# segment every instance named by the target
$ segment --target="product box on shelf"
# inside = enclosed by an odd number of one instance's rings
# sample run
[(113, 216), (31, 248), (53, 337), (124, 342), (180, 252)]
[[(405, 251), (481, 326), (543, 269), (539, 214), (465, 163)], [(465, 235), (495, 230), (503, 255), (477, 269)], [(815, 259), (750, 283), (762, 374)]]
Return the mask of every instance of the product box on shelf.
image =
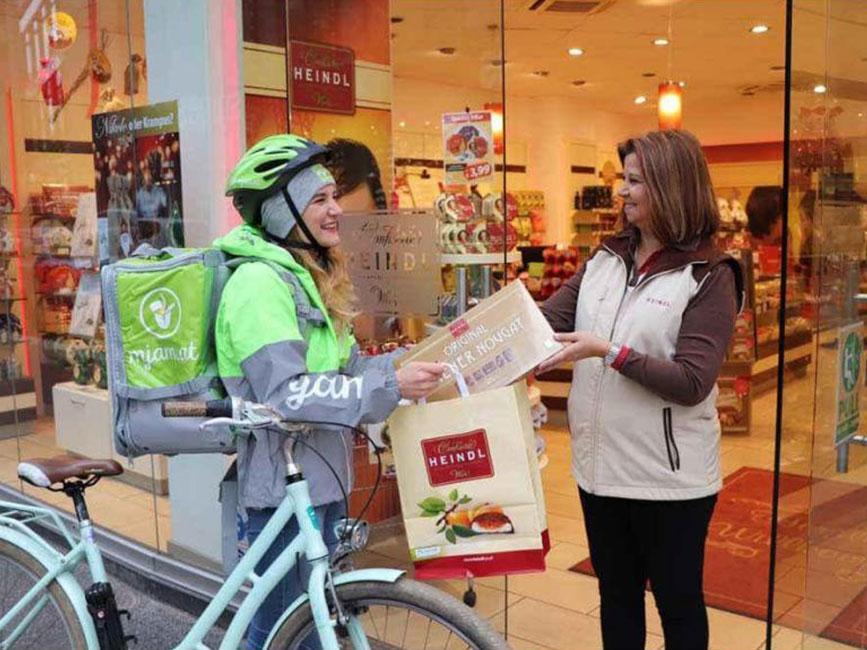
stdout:
[[(554, 339), (554, 332), (521, 282), (512, 282), (508, 286), (486, 299), (447, 326), (418, 344), (396, 362), (398, 368), (412, 361), (445, 362), (457, 367), (465, 379), (471, 393), (506, 386), (521, 378), (562, 347)], [(441, 386), (429, 398), (429, 402), (454, 398), (458, 393), (454, 379), (446, 372)]]
[(526, 285), (528, 290), (535, 300), (541, 301), (545, 300), (555, 293), (564, 283), (576, 273), (580, 257), (577, 248), (571, 247), (564, 248), (550, 247), (543, 251), (543, 262), (533, 264), (528, 270), (521, 274), (521, 279)]

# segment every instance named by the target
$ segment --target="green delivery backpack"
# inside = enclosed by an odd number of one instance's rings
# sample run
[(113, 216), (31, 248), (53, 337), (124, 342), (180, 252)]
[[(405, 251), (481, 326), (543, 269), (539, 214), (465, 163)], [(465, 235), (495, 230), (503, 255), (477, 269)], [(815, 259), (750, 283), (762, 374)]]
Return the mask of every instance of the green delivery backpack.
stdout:
[(225, 391), (218, 375), (214, 339), (214, 326), (222, 290), (234, 266), (246, 260), (230, 258), (217, 249), (157, 249), (143, 244), (132, 257), (103, 267), (101, 277), (105, 313), (108, 384), (112, 402), (114, 441), (117, 452), (131, 458), (146, 454), (209, 453), (234, 451), (234, 434), (227, 427), (198, 430), (203, 418), (163, 418), (160, 404), (166, 400), (199, 400), (225, 397)]

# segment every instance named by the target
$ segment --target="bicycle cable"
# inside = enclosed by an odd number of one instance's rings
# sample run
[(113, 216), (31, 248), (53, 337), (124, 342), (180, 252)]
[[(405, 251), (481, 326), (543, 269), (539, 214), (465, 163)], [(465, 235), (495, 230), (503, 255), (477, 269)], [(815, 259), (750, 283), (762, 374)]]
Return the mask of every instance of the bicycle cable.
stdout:
[[(365, 430), (343, 423), (318, 420), (305, 424), (314, 425), (326, 425), (348, 430), (362, 435), (373, 448), (377, 459), (377, 473), (374, 485), (367, 500), (350, 528), (344, 530), (339, 539), (343, 542), (352, 537), (364, 515), (370, 507), (381, 482), (382, 472), (382, 450)], [(300, 442), (305, 447), (313, 452), (326, 466), (334, 477), (343, 496), (345, 516), (350, 517), (350, 506), (348, 494), (336, 470), (326, 458), (313, 446), (296, 435), (292, 437), (296, 443)]]

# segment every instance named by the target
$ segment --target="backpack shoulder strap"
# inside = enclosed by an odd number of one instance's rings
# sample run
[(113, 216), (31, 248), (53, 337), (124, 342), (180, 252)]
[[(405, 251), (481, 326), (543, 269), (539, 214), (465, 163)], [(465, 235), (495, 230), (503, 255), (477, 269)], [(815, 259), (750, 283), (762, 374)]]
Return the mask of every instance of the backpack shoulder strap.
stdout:
[(225, 264), (229, 269), (233, 270), (246, 263), (259, 262), (268, 265), (290, 288), (292, 292), (299, 324), (304, 322), (318, 326), (326, 324), (326, 319), (320, 310), (312, 305), (306, 293), (294, 273), (274, 262), (265, 259), (250, 257), (236, 257), (227, 260)]

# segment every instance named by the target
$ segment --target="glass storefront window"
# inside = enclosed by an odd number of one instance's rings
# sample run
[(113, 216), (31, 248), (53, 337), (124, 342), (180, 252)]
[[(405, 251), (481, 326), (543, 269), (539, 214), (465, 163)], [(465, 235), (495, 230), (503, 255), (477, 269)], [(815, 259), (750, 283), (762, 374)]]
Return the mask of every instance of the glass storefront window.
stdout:
[[(63, 7), (37, 2), (2, 12), (2, 53), (4, 106), (3, 163), (0, 167), (0, 182), (15, 198), (12, 212), (3, 217), (5, 285), (8, 299), (4, 323), (3, 399), (12, 403), (0, 442), (5, 459), (3, 482), (68, 511), (72, 508), (68, 498), (20, 483), (15, 476), (15, 464), (22, 458), (50, 456), (66, 452), (88, 457), (112, 458), (110, 406), (107, 398), (104, 331), (99, 316), (100, 227), (107, 214), (97, 214), (100, 204), (121, 201), (114, 193), (118, 185), (138, 183), (143, 172), (135, 155), (118, 142), (94, 156), (91, 114), (146, 104), (149, 96), (141, 2), (118, 0), (65, 2)], [(102, 525), (140, 543), (157, 547), (157, 501), (151, 495), (166, 492), (149, 463), (140, 463), (120, 480), (110, 480), (92, 499)]]
[[(857, 439), (845, 449), (833, 443), (840, 417), (837, 387), (847, 366), (843, 327), (862, 321), (864, 114), (855, 44), (861, 41), (864, 7), (845, 0), (793, 0), (794, 22), (790, 150), (783, 147), (784, 6), (774, 2), (507, 2), (503, 0), (242, 0), (217, 3), (204, 0), (33, 0), (0, 6), (0, 278), (0, 484), (70, 511), (69, 499), (22, 484), (15, 475), (19, 459), (63, 453), (121, 459), (127, 471), (88, 494), (96, 523), (150, 549), (219, 574), (224, 557), (219, 485), (232, 457), (223, 454), (139, 457), (130, 465), (113, 449), (97, 279), (100, 264), (129, 256), (137, 244), (204, 246), (240, 221), (223, 191), (226, 176), (243, 151), (263, 136), (291, 131), (330, 145), (346, 220), (374, 213), (396, 219), (424, 213), (440, 225), (435, 246), (443, 257), (431, 314), (404, 308), (361, 314), (354, 326), (363, 348), (371, 352), (422, 339), (461, 313), (463, 288), (470, 305), (509, 282), (523, 282), (538, 302), (552, 295), (620, 224), (618, 141), (657, 127), (660, 86), (680, 89), (684, 123), (703, 143), (724, 223), (716, 243), (743, 263), (747, 299), (719, 379), (723, 490), (709, 537), (705, 581), (711, 621), (711, 647), (758, 647), (766, 617), (780, 338), (785, 348), (773, 624), (774, 645), (864, 644), (865, 568), (863, 529), (864, 450)], [(539, 434), (553, 548), (545, 574), (478, 584), (480, 609), (504, 629), (506, 598), (516, 646), (574, 647), (578, 637), (598, 646), (598, 597), (589, 568), (584, 522), (569, 469), (569, 436), (565, 413), (571, 373), (565, 366), (538, 378), (529, 391), (541, 423), (544, 403), (548, 421)], [(366, 515), (375, 525), (372, 552), (359, 563), (410, 568), (393, 468), (388, 464), (378, 495)], [(759, 197), (779, 197), (785, 180), (788, 188), (788, 257), (783, 257), (778, 221), (757, 226)], [(356, 510), (370, 497), (377, 467), (360, 439), (352, 453), (357, 484), (350, 503)], [(153, 111), (170, 111), (154, 130), (122, 134), (93, 128), (100, 113), (130, 120), (155, 118)], [(467, 585), (450, 580), (437, 585), (459, 596)], [(651, 615), (650, 640), (660, 645), (662, 632)], [(848, 395), (861, 394), (860, 366)]]
[(865, 253), (865, 209), (863, 144), (865, 101), (854, 89), (865, 80), (859, 68), (851, 65), (851, 47), (864, 37), (865, 8), (857, 3), (794, 1), (793, 10), (788, 212), (791, 249), (785, 265), (790, 283), (798, 283), (806, 295), (815, 361), (807, 377), (786, 379), (782, 393), (783, 403), (779, 508), (775, 582), (775, 623), (803, 634), (803, 648), (866, 647), (863, 623), (867, 605), (867, 575), (864, 570), (866, 519), (863, 507), (867, 463), (860, 420), (863, 407), (864, 376), (862, 291)]

